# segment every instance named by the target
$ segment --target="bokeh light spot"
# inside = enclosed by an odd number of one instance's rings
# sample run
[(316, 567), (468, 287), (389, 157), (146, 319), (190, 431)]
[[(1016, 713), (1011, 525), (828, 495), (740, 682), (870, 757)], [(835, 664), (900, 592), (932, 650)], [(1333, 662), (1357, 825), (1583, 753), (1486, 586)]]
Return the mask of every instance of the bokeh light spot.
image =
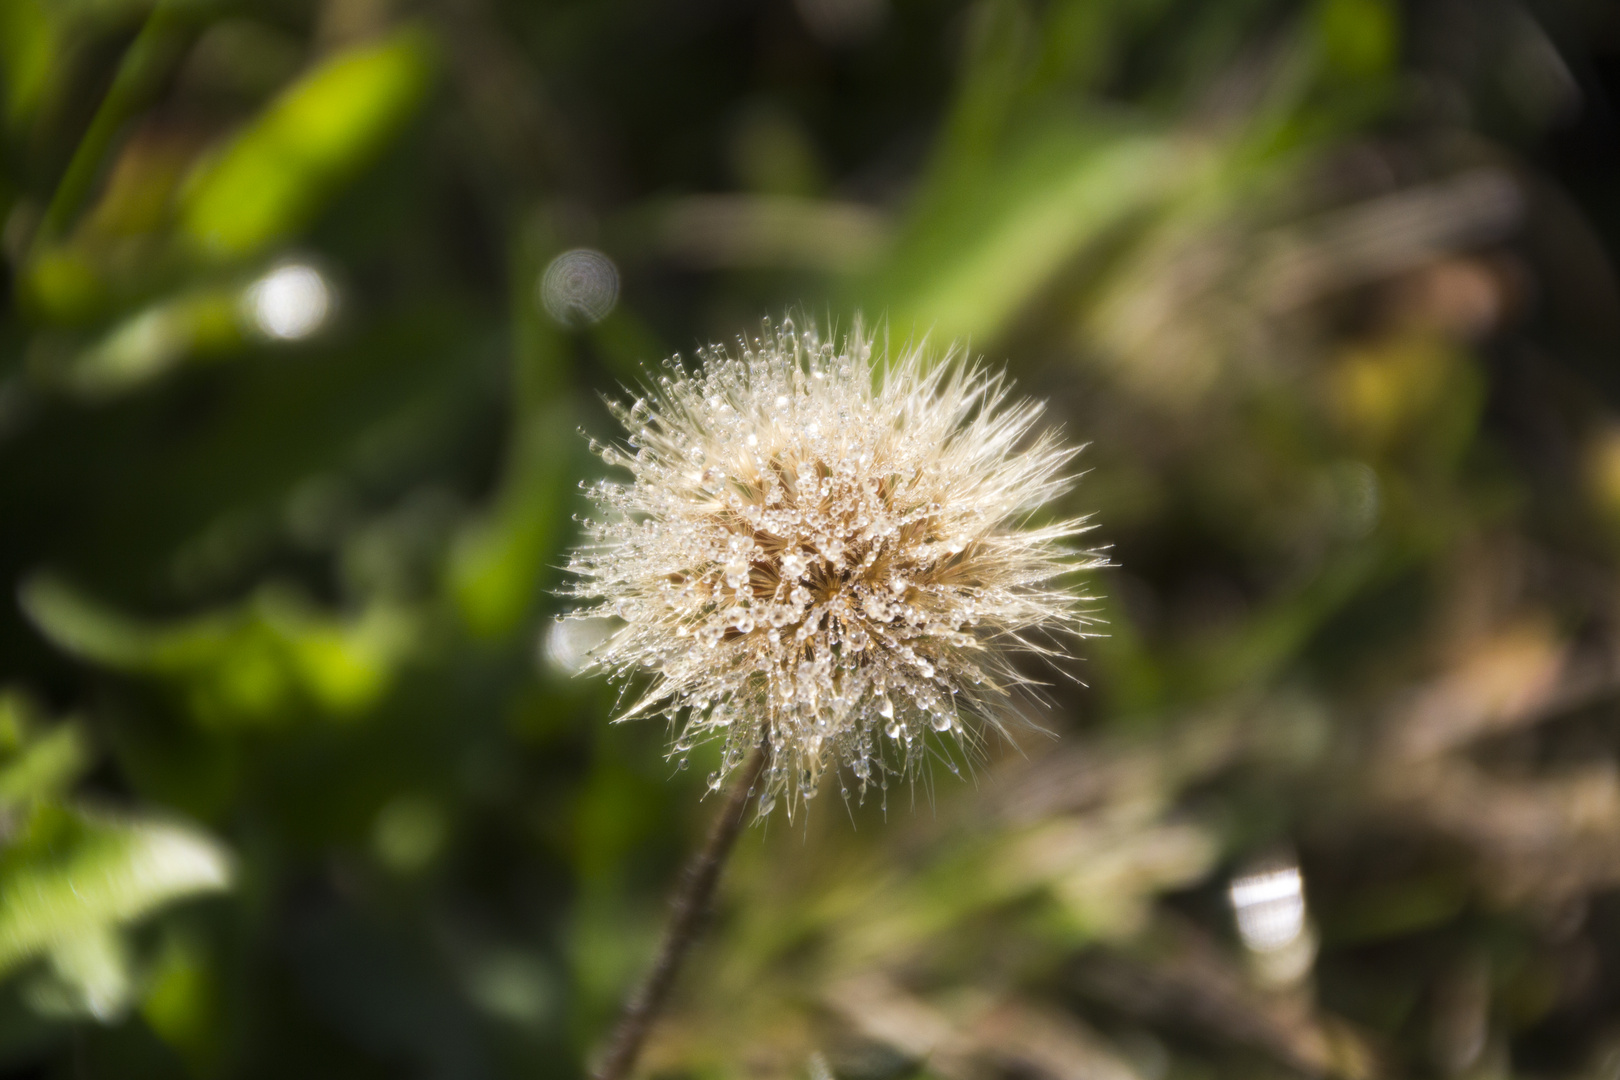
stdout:
[(609, 314), (617, 303), (619, 288), (619, 277), (616, 265), (605, 254), (592, 249), (580, 248), (568, 251), (558, 256), (547, 266), (540, 283), (540, 299), (547, 312), (558, 322), (568, 326), (589, 325), (599, 322)]
[(568, 676), (579, 674), (589, 664), (591, 651), (607, 639), (612, 624), (607, 619), (571, 619), (554, 621), (544, 634), (541, 650), (544, 661), (555, 671)]
[(313, 267), (306, 264), (290, 263), (274, 269), (249, 286), (246, 295), (248, 310), (255, 326), (269, 338), (289, 341), (307, 338), (319, 330), (326, 322), (332, 310), (332, 291), (323, 275)]
[(1301, 875), (1297, 866), (1288, 866), (1243, 876), (1232, 880), (1229, 890), (1241, 937), (1250, 949), (1261, 952), (1276, 951), (1294, 942), (1304, 931), (1305, 907)]

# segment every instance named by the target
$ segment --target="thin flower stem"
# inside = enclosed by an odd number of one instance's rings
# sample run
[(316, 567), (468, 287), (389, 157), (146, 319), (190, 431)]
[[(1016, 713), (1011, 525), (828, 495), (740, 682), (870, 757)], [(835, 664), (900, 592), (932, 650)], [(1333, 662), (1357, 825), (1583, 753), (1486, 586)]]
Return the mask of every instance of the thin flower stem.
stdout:
[(755, 749), (733, 780), (704, 844), (687, 865), (672, 903), (672, 913), (656, 957), (640, 985), (630, 997), (609, 1042), (602, 1062), (595, 1074), (597, 1080), (624, 1080), (631, 1075), (648, 1033), (663, 1008), (688, 952), (700, 933), (723, 868), (741, 830), (751, 795), (769, 757), (768, 748), (763, 744)]

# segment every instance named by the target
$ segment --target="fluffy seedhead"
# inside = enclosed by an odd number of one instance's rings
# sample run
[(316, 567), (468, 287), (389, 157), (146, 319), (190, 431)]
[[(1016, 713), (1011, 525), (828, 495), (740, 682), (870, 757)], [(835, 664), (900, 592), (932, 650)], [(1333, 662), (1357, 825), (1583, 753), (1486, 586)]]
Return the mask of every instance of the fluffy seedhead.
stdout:
[(629, 482), (600, 481), (589, 489), (602, 518), (585, 522), (587, 539), (571, 560), (572, 594), (590, 602), (568, 617), (614, 619), (620, 624), (592, 655), (592, 664), (643, 689), (619, 717), (665, 714), (678, 724), (677, 758), (708, 738), (725, 740), (724, 765), (710, 780), (715, 788), (762, 741), (771, 754), (760, 811), (813, 796), (825, 771), (847, 767), (860, 790), (914, 770), (929, 753), (974, 746), (986, 724), (999, 729), (1012, 713), (1013, 697), (1034, 685), (1015, 665), (1020, 652), (1058, 659), (1089, 624), (1072, 576), (1101, 562), (1073, 547), (1080, 519), (1032, 525), (1028, 519), (1071, 487), (1074, 449), (1034, 427), (1042, 406), (1009, 400), (1008, 383), (954, 351), (934, 362), (922, 348), (909, 349), (873, 370), (873, 339), (859, 329), (835, 344), (786, 320), (732, 354), (717, 346), (702, 350), (694, 373), (672, 359), (645, 395), (612, 408), (628, 432), (628, 446), (595, 446), (606, 462), (631, 473)]

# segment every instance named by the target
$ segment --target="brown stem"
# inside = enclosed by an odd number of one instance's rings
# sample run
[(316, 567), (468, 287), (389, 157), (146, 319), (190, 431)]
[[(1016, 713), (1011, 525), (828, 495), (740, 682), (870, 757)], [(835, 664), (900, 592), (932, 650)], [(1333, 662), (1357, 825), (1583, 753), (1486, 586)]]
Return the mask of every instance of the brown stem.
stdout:
[(699, 934), (724, 865), (741, 830), (752, 791), (764, 769), (769, 755), (766, 745), (756, 748), (733, 780), (723, 805), (704, 844), (687, 865), (672, 903), (672, 912), (656, 957), (640, 985), (630, 997), (610, 1039), (607, 1050), (595, 1075), (598, 1080), (623, 1080), (631, 1074), (651, 1026), (660, 1013), (688, 952)]

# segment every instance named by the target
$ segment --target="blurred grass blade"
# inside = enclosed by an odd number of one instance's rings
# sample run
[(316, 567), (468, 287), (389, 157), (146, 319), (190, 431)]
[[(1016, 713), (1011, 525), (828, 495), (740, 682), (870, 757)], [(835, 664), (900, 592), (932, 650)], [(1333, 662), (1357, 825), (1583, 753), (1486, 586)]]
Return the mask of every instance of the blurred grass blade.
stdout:
[(190, 30), (178, 13), (183, 5), (166, 0), (157, 4), (125, 54), (112, 83), (57, 186), (42, 223), (41, 238), (50, 239), (60, 236), (86, 200), (114, 141), (132, 117), (138, 113), (160, 89), (165, 78), (183, 54), (190, 37)]
[(927, 208), (937, 201), (949, 201), (965, 187), (975, 186), (996, 160), (1005, 141), (1006, 123), (1028, 74), (1026, 69), (1034, 54), (1034, 32), (1028, 12), (1018, 0), (983, 0), (968, 11), (967, 41), (958, 91), (949, 111), (919, 196), (919, 203)]
[(986, 185), (935, 211), (940, 219), (912, 232), (913, 241), (897, 252), (889, 289), (891, 319), (900, 330), (932, 331), (946, 338), (994, 338), (1058, 271), (1089, 242), (1194, 179), (1196, 161), (1188, 149), (1163, 136), (1129, 136), (1102, 140), (1079, 138), (1067, 127), (1044, 134)]

